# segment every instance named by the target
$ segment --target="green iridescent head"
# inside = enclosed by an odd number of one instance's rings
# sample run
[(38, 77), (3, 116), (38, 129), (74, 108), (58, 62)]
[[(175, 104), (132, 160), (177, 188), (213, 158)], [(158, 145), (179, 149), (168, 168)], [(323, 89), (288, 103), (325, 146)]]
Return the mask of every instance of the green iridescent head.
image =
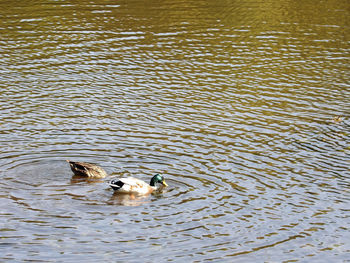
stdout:
[(159, 184), (158, 183), (163, 185), (164, 187), (168, 186), (165, 181), (164, 177), (162, 175), (158, 174), (157, 174), (153, 176), (150, 182), (150, 185), (154, 187), (157, 185), (155, 184)]

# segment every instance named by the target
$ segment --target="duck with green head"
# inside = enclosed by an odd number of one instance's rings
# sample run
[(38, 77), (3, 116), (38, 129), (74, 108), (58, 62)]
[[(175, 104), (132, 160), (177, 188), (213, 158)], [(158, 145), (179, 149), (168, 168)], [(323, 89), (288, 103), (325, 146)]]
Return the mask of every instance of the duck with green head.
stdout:
[(127, 194), (147, 195), (149, 194), (156, 190), (159, 190), (163, 188), (168, 186), (166, 182), (165, 181), (163, 176), (159, 174), (155, 174), (151, 179), (149, 184), (139, 179), (132, 177), (122, 178), (113, 180), (109, 182), (109, 184), (113, 189), (115, 192)]

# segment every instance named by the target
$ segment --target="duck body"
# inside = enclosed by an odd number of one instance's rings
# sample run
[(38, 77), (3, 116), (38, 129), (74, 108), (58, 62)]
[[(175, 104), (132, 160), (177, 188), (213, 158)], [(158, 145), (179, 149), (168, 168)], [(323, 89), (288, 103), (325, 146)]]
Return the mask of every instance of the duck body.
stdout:
[[(148, 184), (145, 182), (139, 179), (132, 177), (122, 178), (113, 180), (109, 182), (109, 184), (113, 189), (115, 192), (123, 194), (147, 195), (151, 193), (156, 190), (160, 189), (167, 186), (165, 182), (164, 178), (162, 175), (156, 174), (156, 175), (152, 177), (150, 184)], [(160, 184), (160, 186), (157, 185)]]
[(70, 165), (70, 167), (75, 176), (91, 177), (98, 178), (103, 178), (107, 176), (107, 174), (105, 171), (105, 170), (98, 166), (97, 165), (84, 162), (76, 162), (68, 160), (67, 161)]

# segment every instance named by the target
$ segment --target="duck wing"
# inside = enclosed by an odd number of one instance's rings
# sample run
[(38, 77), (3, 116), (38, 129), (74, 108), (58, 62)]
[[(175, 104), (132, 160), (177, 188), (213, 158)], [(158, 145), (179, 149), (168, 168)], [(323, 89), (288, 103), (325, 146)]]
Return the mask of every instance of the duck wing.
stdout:
[(147, 194), (151, 192), (153, 190), (152, 187), (145, 182), (139, 179), (132, 177), (128, 177), (126, 178), (122, 178), (114, 180), (112, 180), (109, 184), (114, 190), (119, 192), (122, 193), (130, 193), (143, 194)]

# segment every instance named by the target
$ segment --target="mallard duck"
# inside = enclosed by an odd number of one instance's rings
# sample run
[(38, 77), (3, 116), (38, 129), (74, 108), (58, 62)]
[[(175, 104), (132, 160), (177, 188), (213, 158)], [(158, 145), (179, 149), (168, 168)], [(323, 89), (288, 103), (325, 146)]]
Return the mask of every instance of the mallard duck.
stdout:
[[(151, 179), (149, 184), (139, 179), (132, 177), (122, 178), (113, 180), (109, 182), (109, 184), (113, 189), (115, 191), (119, 193), (129, 194), (146, 195), (147, 195), (158, 189), (161, 189), (162, 187), (166, 187), (168, 186), (165, 181), (163, 176), (159, 174), (155, 174)], [(157, 185), (160, 184), (160, 186)]]
[(107, 176), (107, 174), (104, 169), (96, 165), (84, 162), (76, 162), (67, 160), (67, 161), (70, 165), (70, 167), (74, 174), (78, 176), (92, 177), (97, 178), (103, 178)]

